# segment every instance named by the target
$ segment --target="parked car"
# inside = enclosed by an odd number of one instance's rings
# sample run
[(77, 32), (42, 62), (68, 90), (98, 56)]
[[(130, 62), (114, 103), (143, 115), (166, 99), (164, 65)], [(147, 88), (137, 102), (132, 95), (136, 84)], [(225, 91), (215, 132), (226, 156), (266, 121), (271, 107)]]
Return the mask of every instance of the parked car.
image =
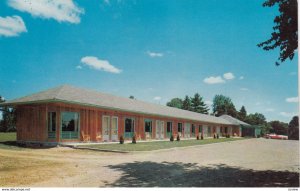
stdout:
[(266, 134), (265, 138), (270, 139), (278, 139), (287, 140), (288, 138), (288, 136), (284, 135), (270, 134)]

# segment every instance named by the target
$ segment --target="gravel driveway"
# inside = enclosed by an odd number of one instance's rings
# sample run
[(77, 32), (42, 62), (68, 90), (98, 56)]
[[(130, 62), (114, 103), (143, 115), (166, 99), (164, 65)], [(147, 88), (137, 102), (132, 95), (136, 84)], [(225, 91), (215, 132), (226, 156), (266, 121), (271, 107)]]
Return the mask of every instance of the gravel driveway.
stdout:
[(0, 150), (0, 157), (17, 157), (23, 159), (36, 160), (40, 161), (44, 160), (50, 163), (57, 164), (56, 168), (47, 168), (48, 165), (31, 168), (26, 173), (40, 177), (33, 180), (32, 182), (30, 176), (23, 177), (22, 185), (15, 180), (9, 183), (9, 176), (18, 176), (18, 171), (0, 172), (0, 176), (6, 179), (6, 186), (45, 186), (49, 187), (53, 186), (82, 187), (211, 187), (288, 187), (299, 187), (299, 141), (262, 139), (250, 139), (238, 141), (221, 143), (185, 148), (176, 148), (167, 150), (131, 153), (127, 154), (90, 151), (75, 150), (68, 148), (36, 149), (20, 151), (6, 150)]

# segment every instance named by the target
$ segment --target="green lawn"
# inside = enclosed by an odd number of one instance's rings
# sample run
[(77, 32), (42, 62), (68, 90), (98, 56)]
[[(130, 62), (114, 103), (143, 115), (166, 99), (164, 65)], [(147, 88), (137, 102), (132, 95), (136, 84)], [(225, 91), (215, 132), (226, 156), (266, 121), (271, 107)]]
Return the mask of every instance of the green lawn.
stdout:
[(16, 132), (11, 132), (7, 133), (1, 132), (0, 135), (0, 142), (12, 141), (16, 141)]
[(175, 140), (174, 142), (166, 141), (145, 142), (137, 142), (137, 144), (128, 143), (126, 144), (105, 144), (89, 145), (79, 146), (76, 148), (92, 148), (104, 150), (126, 151), (148, 151), (155, 150), (172, 148), (177, 147), (183, 147), (190, 146), (207, 144), (223, 142), (241, 140), (245, 139), (243, 138), (223, 138), (219, 139), (214, 139), (194, 140), (183, 140), (179, 141), (179, 142)]

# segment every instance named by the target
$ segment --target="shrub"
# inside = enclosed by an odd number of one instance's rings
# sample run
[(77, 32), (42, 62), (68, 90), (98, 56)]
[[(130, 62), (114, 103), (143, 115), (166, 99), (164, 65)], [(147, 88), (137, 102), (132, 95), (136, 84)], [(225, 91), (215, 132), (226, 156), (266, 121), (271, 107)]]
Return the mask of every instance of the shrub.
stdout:
[(174, 137), (175, 136), (171, 135), (170, 140), (172, 143), (174, 141)]
[(197, 135), (196, 139), (199, 140), (199, 135)]
[(201, 135), (201, 140), (205, 139), (204, 138), (202, 134)]
[(180, 137), (178, 133), (177, 137), (177, 141), (180, 141)]
[(216, 139), (216, 134), (214, 132), (213, 138)]
[(120, 144), (124, 144), (124, 138), (122, 134), (120, 137)]
[(217, 134), (217, 139), (219, 139), (219, 134)]
[(133, 135), (132, 139), (132, 143), (135, 144), (136, 144), (136, 135)]

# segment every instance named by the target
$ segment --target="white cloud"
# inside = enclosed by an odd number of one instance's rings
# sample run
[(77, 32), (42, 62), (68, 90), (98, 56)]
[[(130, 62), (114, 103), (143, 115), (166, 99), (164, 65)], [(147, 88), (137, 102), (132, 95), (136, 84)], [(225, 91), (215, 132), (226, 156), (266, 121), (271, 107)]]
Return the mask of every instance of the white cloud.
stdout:
[(234, 73), (229, 72), (224, 74), (223, 73), (223, 77), (227, 80), (231, 80), (235, 78), (236, 77), (232, 74)]
[(153, 98), (154, 100), (159, 101), (161, 100), (161, 97), (159, 96), (157, 96)]
[(34, 16), (49, 19), (54, 19), (58, 21), (58, 22), (62, 22), (79, 23), (80, 21), (80, 15), (84, 13), (84, 9), (81, 8), (76, 5), (73, 1), (74, 0), (8, 0), (8, 5), (13, 8), (23, 12), (27, 12)]
[(276, 109), (270, 108), (266, 108), (266, 112), (274, 112), (275, 110)]
[(282, 116), (291, 118), (292, 117), (299, 114), (295, 113), (283, 112), (282, 112), (278, 113)]
[(18, 16), (9, 16), (5, 17), (0, 17), (0, 36), (10, 37), (19, 36), (19, 34), (23, 32), (27, 32), (27, 30), (24, 22), (22, 18)]
[(210, 106), (214, 103), (212, 101), (208, 100), (207, 99), (204, 103), (209, 106)]
[(247, 88), (240, 88), (241, 91), (249, 91), (249, 89)]
[(298, 101), (298, 97), (289, 97), (291, 98), (286, 98), (286, 102), (293, 103), (297, 103)]
[(215, 76), (217, 77), (212, 76), (210, 77), (208, 77), (203, 80), (205, 83), (210, 84), (214, 84), (225, 83), (225, 80), (220, 76)]
[(92, 56), (87, 56), (82, 58), (81, 57), (81, 62), (89, 66), (90, 68), (102, 71), (104, 71), (112, 73), (120, 73), (123, 71), (119, 69), (112, 65), (106, 60), (101, 60), (96, 57)]
[(151, 57), (163, 57), (163, 53), (154, 52), (148, 51), (147, 50), (147, 54)]
[(78, 65), (77, 67), (76, 65), (76, 69), (82, 69), (82, 66)]
[(244, 79), (244, 76), (240, 76), (239, 79), (242, 80)]

